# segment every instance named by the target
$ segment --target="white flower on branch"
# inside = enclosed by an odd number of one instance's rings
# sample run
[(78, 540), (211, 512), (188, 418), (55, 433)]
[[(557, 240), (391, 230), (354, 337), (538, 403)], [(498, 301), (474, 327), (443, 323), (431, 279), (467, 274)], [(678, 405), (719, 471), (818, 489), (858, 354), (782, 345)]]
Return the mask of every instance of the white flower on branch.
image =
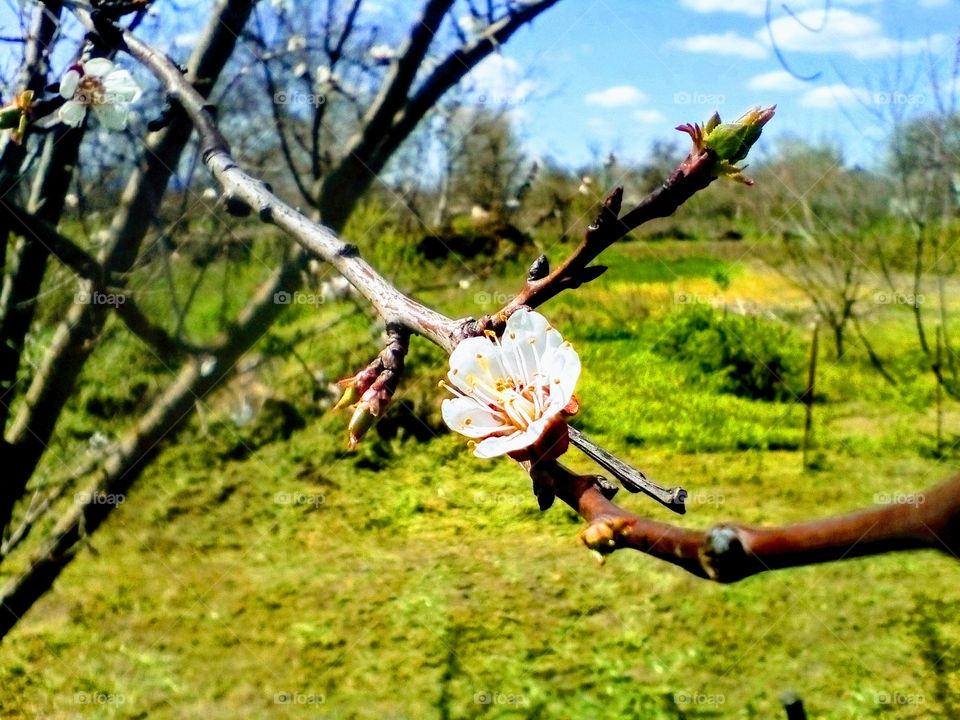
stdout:
[(480, 19), (472, 15), (467, 14), (460, 17), (457, 21), (459, 28), (467, 35), (473, 37), (480, 35), (482, 33), (486, 26)]
[(371, 60), (377, 64), (389, 64), (397, 55), (396, 51), (388, 45), (383, 44), (379, 44), (370, 48), (368, 54)]
[(518, 460), (553, 460), (567, 449), (567, 418), (579, 408), (574, 392), (581, 368), (579, 356), (570, 344), (538, 313), (521, 308), (509, 317), (501, 340), (493, 336), (467, 338), (456, 347), (450, 357), (449, 383), (441, 383), (457, 397), (444, 400), (442, 407), (443, 419), (451, 429), (469, 438), (475, 443), (474, 455), (485, 458), (507, 454)]
[(141, 96), (141, 89), (127, 70), (118, 68), (107, 58), (96, 58), (71, 66), (61, 78), (59, 92), (67, 101), (59, 110), (59, 119), (67, 125), (78, 128), (82, 123), (88, 107), (92, 108), (100, 122), (108, 129), (121, 130), (126, 127), (129, 104), (136, 101)]

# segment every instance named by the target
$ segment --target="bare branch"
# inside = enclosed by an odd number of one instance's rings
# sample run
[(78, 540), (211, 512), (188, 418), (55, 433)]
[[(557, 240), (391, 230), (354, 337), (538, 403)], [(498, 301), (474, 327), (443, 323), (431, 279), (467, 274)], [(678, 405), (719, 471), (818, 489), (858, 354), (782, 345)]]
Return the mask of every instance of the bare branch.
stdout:
[(915, 502), (873, 507), (845, 515), (776, 528), (764, 528), (728, 523), (720, 524), (706, 531), (684, 528), (644, 518), (623, 510), (605, 497), (592, 476), (580, 476), (555, 463), (542, 468), (534, 468), (533, 473), (549, 473), (557, 496), (584, 517), (589, 523), (581, 535), (584, 544), (602, 555), (624, 548), (640, 551), (683, 568), (698, 577), (725, 583), (733, 582), (766, 571), (898, 551), (927, 548), (940, 550), (956, 557), (960, 550), (960, 476), (912, 496)]
[[(87, 359), (95, 346), (91, 341), (100, 331), (106, 316), (102, 306), (77, 304), (72, 307), (54, 335), (52, 344), (34, 375), (17, 414), (8, 431), (8, 442), (16, 447), (15, 477), (10, 479), (10, 490), (25, 484), (46, 448), (60, 414)], [(110, 239), (99, 260), (110, 272), (123, 273), (132, 267), (168, 185), (170, 178), (191, 135), (192, 126), (183, 112), (173, 106), (166, 127), (152, 135), (145, 146), (142, 165), (130, 177), (110, 229)], [(184, 82), (192, 83), (200, 97), (207, 97), (229, 58), (252, 7), (252, 0), (219, 0), (188, 63)]]

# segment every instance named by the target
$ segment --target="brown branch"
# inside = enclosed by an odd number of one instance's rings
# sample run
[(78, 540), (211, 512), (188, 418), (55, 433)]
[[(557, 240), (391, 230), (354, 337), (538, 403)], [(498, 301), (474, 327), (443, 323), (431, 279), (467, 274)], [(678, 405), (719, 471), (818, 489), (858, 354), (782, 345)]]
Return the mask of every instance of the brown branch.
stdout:
[(269, 60), (266, 56), (266, 42), (264, 38), (264, 30), (259, 11), (255, 11), (254, 16), (258, 30), (257, 34), (251, 36), (260, 54), (256, 57), (263, 70), (267, 100), (277, 133), (281, 154), (297, 189), (305, 202), (313, 208), (316, 204), (316, 199), (304, 181), (294, 159), (287, 133), (285, 120), (280, 108), (281, 104), (278, 100), (278, 89), (271, 70)]
[(380, 143), (383, 137), (393, 123), (395, 114), (403, 107), (412, 85), (444, 17), (454, 4), (453, 0), (427, 0), (420, 15), (413, 24), (406, 43), (397, 59), (393, 62), (377, 98), (373, 102), (364, 119), (362, 132), (355, 143), (358, 147), (373, 146)]
[(612, 474), (627, 491), (634, 493), (643, 493), (680, 515), (686, 513), (685, 502), (688, 492), (680, 487), (668, 489), (662, 487), (649, 479), (646, 475), (615, 456), (587, 438), (576, 428), (568, 426), (569, 441), (596, 463)]
[(678, 566), (699, 577), (725, 583), (734, 582), (765, 571), (913, 549), (936, 549), (956, 557), (960, 551), (960, 475), (923, 492), (904, 496), (906, 502), (872, 507), (848, 514), (779, 527), (764, 528), (732, 523), (719, 524), (705, 531), (685, 528), (641, 517), (622, 509), (607, 498), (592, 476), (577, 475), (554, 462), (531, 473), (549, 473), (556, 494), (589, 522), (581, 535), (584, 544), (603, 556), (621, 548), (638, 550)]
[(596, 278), (607, 269), (601, 265), (590, 265), (603, 251), (641, 225), (654, 219), (669, 216), (698, 191), (705, 189), (716, 178), (714, 158), (708, 152), (693, 153), (679, 165), (666, 181), (629, 212), (620, 217), (623, 192), (621, 187), (615, 188), (606, 199), (595, 222), (589, 226), (581, 243), (555, 270), (540, 278), (528, 278), (520, 292), (500, 311), (506, 316), (521, 306), (537, 307), (564, 290), (575, 288)]

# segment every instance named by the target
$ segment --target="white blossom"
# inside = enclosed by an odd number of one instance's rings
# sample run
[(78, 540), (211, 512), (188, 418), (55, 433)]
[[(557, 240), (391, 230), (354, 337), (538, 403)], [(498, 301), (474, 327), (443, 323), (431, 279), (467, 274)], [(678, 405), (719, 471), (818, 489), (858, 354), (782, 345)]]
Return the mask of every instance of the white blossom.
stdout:
[(136, 101), (141, 96), (141, 89), (127, 70), (118, 68), (107, 58), (95, 58), (70, 67), (60, 80), (59, 94), (67, 100), (58, 111), (59, 120), (70, 126), (77, 127), (81, 125), (88, 107), (93, 109), (99, 121), (108, 129), (121, 130), (126, 127), (129, 104)]
[(463, 15), (457, 20), (457, 24), (464, 33), (469, 36), (476, 36), (482, 33), (486, 26), (480, 19), (472, 15)]
[(387, 64), (396, 57), (396, 51), (388, 45), (382, 44), (372, 46), (368, 52), (368, 54), (371, 60), (380, 64)]
[[(579, 357), (571, 344), (538, 313), (521, 308), (509, 317), (502, 338), (474, 337), (462, 341), (450, 356), (449, 384), (443, 385), (457, 396), (443, 401), (441, 410), (444, 421), (453, 430), (475, 441), (474, 455), (484, 458), (516, 453), (532, 447), (559, 421), (563, 422), (568, 406), (575, 405), (574, 391), (581, 369)], [(564, 422), (562, 441), (557, 443), (561, 453), (566, 447)]]

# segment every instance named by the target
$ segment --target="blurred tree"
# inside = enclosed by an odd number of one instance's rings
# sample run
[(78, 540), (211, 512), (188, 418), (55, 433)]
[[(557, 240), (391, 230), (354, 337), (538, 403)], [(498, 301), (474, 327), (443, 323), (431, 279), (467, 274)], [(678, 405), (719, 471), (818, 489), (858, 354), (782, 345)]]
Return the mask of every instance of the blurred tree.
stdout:
[(503, 220), (510, 210), (515, 208), (516, 198), (530, 165), (522, 152), (508, 115), (505, 111), (492, 109), (481, 105), (465, 105), (457, 108), (448, 116), (442, 130), (445, 180), (443, 184), (449, 197), (445, 205), (455, 212), (483, 215), (482, 219), (492, 221)]
[(883, 180), (863, 170), (847, 168), (838, 149), (827, 146), (815, 146), (792, 140), (784, 143), (775, 157), (763, 166), (761, 173), (764, 179), (759, 189), (768, 226), (781, 237), (784, 257), (778, 268), (801, 288), (813, 304), (818, 316), (832, 330), (836, 356), (841, 359), (846, 351), (845, 340), (848, 327), (858, 314), (858, 305), (866, 299), (865, 278), (872, 272), (869, 265), (871, 254), (864, 238), (884, 215), (886, 203)]
[[(956, 275), (958, 267), (958, 203), (960, 199), (960, 115), (957, 111), (957, 70), (955, 66), (948, 89), (931, 82), (931, 94), (937, 99), (935, 112), (908, 118), (903, 117), (893, 105), (890, 109), (892, 123), (888, 169), (894, 190), (891, 209), (905, 227), (909, 248), (902, 248), (893, 243), (877, 244), (876, 251), (892, 294), (909, 299), (913, 311), (918, 341), (939, 384), (954, 397), (960, 398), (960, 363), (948, 311), (947, 277)], [(932, 332), (928, 327), (931, 313), (940, 330), (943, 345), (942, 359), (938, 361)], [(898, 281), (898, 275), (904, 272), (912, 273), (912, 287), (909, 293), (904, 292)], [(936, 310), (923, 300), (937, 296)]]

